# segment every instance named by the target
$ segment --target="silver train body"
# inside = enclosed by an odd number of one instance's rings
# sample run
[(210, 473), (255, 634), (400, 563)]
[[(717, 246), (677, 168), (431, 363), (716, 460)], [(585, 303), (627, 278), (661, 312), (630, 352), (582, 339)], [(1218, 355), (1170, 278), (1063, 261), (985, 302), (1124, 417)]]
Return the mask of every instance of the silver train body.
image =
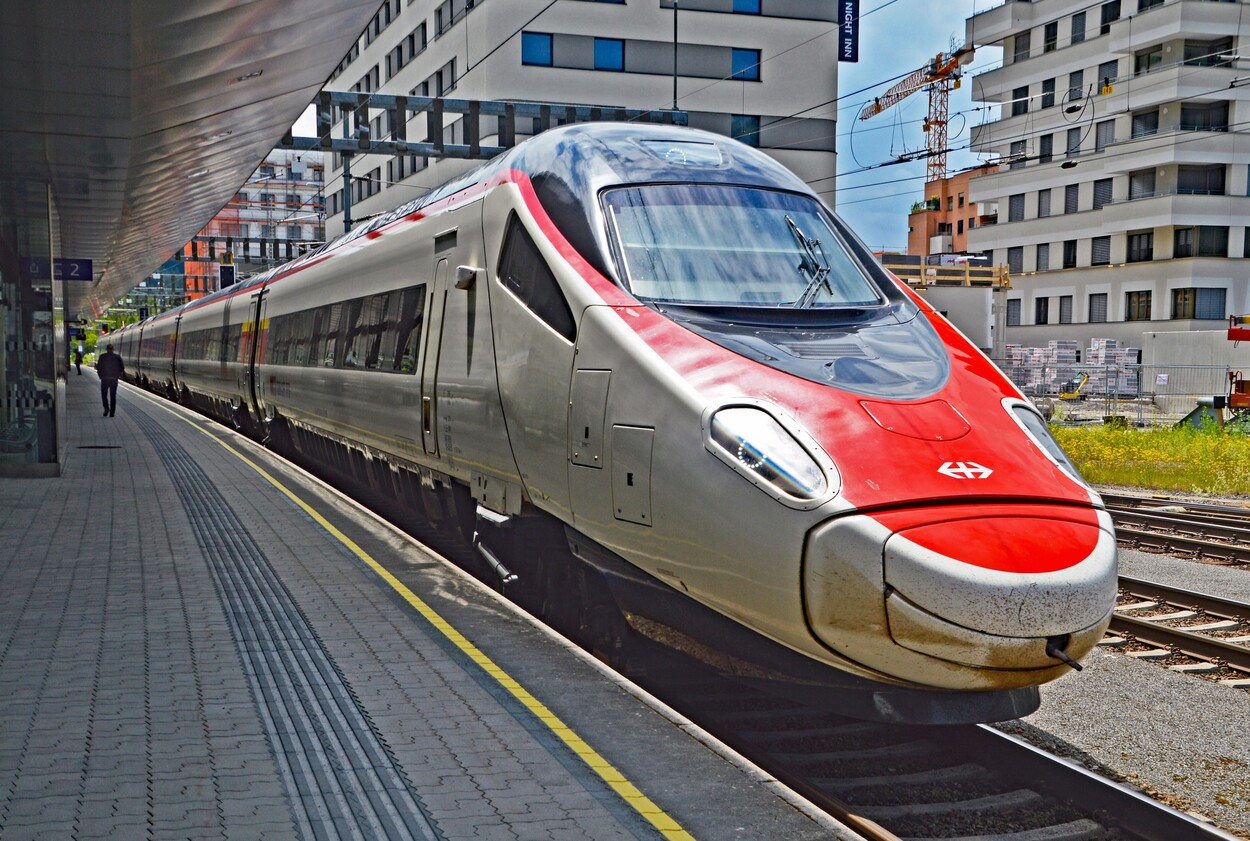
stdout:
[[(757, 150), (692, 130), (609, 124), (553, 129), (423, 198), (285, 266), (114, 334), (130, 373), (143, 384), (302, 454), (431, 515), (486, 527), (535, 518), (562, 525), (578, 557), (607, 581), (635, 631), (715, 639), (742, 671), (861, 692), (871, 713), (885, 718), (938, 721), (1014, 717), (1037, 705), (1036, 686), (1061, 674), (1096, 642), (1108, 622), (1116, 585), (1114, 537), (1103, 506), (1055, 446), (1036, 412), (992, 365), (923, 301), (881, 269), (860, 242), (799, 180)], [(516, 556), (516, 574), (551, 589), (565, 581)]]

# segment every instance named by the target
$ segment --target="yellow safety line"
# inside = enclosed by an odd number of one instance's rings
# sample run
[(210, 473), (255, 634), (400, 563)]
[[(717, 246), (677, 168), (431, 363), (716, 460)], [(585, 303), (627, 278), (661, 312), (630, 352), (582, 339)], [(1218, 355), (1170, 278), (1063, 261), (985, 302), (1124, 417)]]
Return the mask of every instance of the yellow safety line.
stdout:
[(562, 741), (631, 807), (651, 824), (667, 839), (674, 841), (696, 841), (681, 825), (646, 796), (605, 759), (543, 704), (364, 550), (263, 468), (207, 429), (163, 406), (173, 415), (199, 430), (239, 459), (292, 501), (376, 573), (435, 628), (526, 707)]

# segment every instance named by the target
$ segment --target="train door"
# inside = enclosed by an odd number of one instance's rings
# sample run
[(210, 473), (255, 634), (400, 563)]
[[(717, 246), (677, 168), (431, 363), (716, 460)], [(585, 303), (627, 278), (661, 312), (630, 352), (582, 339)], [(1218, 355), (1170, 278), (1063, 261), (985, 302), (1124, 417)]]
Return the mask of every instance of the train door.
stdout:
[(175, 318), (171, 341), (169, 368), (170, 396), (176, 395), (178, 390), (178, 353), (181, 342), (180, 327), (182, 316), (181, 314)]
[(251, 405), (253, 417), (263, 418), (261, 403), (261, 388), (257, 380), (257, 366), (261, 362), (263, 349), (261, 346), (267, 332), (267, 323), (265, 319), (265, 302), (267, 287), (263, 287), (251, 297), (251, 304), (249, 317), (250, 325), (245, 325), (244, 333), (251, 336), (243, 358), (245, 370), (246, 392)]
[(568, 414), (576, 332), (575, 316), (552, 270), (537, 243), (516, 214), (507, 219), (495, 278), (490, 285), (499, 390), (513, 456), (529, 497), (559, 516), (569, 511), (568, 458)]
[(422, 355), (421, 380), (421, 418), (422, 440), (425, 453), (433, 457), (439, 457), (437, 429), (437, 405), (436, 396), (443, 324), (446, 307), (448, 269), (449, 263), (447, 258), (439, 258), (435, 266), (434, 277), (429, 303), (424, 349)]

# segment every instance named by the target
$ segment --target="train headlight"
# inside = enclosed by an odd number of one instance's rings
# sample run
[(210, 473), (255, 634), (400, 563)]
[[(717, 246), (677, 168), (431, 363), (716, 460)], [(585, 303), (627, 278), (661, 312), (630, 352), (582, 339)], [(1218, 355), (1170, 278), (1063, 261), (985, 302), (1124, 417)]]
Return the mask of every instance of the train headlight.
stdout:
[(745, 478), (762, 488), (780, 501), (798, 508), (812, 508), (836, 492), (837, 474), (831, 463), (812, 454), (819, 449), (812, 440), (802, 444), (800, 439), (809, 437), (788, 428), (770, 412), (753, 405), (732, 405), (715, 409), (705, 423), (707, 449)]

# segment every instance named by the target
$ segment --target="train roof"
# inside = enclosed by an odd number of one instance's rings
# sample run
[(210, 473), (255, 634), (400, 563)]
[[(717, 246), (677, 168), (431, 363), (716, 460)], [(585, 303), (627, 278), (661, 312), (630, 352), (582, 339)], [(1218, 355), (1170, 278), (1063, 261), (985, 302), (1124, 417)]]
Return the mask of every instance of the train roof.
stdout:
[(599, 122), (574, 124), (550, 129), (530, 138), (497, 157), (442, 184), (417, 199), (375, 217), (298, 258), (146, 320), (144, 326), (247, 292), (376, 230), (428, 208), (464, 190), (490, 181), (496, 174), (511, 170), (527, 175), (543, 207), (581, 254), (604, 275), (614, 278), (615, 272), (606, 260), (607, 250), (597, 204), (598, 193), (605, 187), (647, 183), (707, 183), (781, 189), (817, 197), (803, 181), (766, 154), (733, 139), (698, 129), (642, 123)]

